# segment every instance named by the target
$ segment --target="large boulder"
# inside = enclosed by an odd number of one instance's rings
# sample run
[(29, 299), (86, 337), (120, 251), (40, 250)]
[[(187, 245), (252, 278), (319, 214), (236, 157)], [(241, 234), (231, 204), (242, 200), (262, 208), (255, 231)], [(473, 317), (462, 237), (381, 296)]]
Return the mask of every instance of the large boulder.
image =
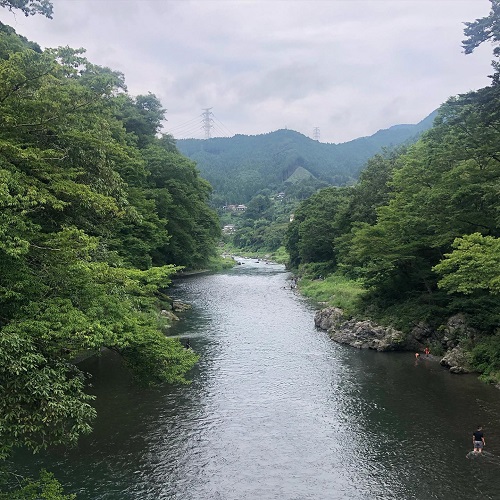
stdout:
[(362, 349), (373, 349), (379, 351), (390, 351), (401, 350), (404, 346), (404, 334), (391, 327), (383, 327), (375, 324), (368, 320), (364, 321), (349, 320), (342, 323), (332, 326), (328, 331), (331, 338), (338, 342)]
[(183, 312), (191, 308), (191, 305), (186, 303), (184, 303), (178, 300), (174, 300), (172, 303), (172, 310), (175, 312)]
[(357, 348), (372, 349), (379, 351), (391, 351), (405, 349), (406, 347), (403, 333), (391, 327), (383, 327), (375, 324), (370, 321), (346, 320), (341, 309), (333, 307), (329, 307), (316, 312), (315, 323), (317, 327), (327, 331), (331, 338), (337, 342), (353, 346)]
[(446, 352), (445, 356), (440, 361), (441, 365), (448, 367), (450, 372), (458, 374), (467, 373), (471, 373), (473, 370), (470, 364), (469, 359), (467, 354), (462, 347), (458, 346)]
[(333, 326), (339, 323), (344, 321), (343, 311), (341, 309), (334, 307), (328, 307), (317, 311), (314, 318), (315, 326), (323, 330), (329, 330)]
[(178, 316), (175, 315), (172, 311), (163, 309), (165, 310), (163, 310), (160, 311), (161, 316), (163, 316), (167, 318), (170, 322), (179, 320)]

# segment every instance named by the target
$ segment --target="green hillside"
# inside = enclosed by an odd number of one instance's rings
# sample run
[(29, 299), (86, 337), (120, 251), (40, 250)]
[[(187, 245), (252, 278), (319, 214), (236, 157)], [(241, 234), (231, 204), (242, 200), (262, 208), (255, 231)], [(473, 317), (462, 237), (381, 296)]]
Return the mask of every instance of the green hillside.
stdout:
[(393, 147), (401, 144), (414, 142), (422, 132), (431, 128), (435, 113), (434, 112), (416, 125), (397, 125), (385, 130), (381, 130), (371, 136), (359, 138), (345, 143), (337, 144), (321, 143), (292, 130), (278, 130), (270, 133), (254, 136), (236, 135), (230, 138), (194, 139), (177, 139), (177, 146), (181, 153), (195, 161), (202, 176), (208, 180), (214, 188), (216, 199), (223, 203), (246, 203), (257, 193), (263, 189), (281, 190), (284, 182), (288, 181), (300, 167), (302, 176), (305, 170), (313, 177), (320, 181), (339, 186), (351, 184), (358, 178), (360, 171), (367, 160), (385, 147)]

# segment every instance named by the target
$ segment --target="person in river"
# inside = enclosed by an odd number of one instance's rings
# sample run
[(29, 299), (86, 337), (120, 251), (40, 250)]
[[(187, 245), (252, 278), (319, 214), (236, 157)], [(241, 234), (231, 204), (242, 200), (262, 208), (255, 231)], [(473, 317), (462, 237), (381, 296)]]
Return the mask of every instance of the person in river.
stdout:
[(425, 353), (426, 357), (428, 357), (430, 353), (430, 351), (429, 347), (425, 347)]
[(483, 448), (485, 445), (485, 441), (484, 434), (482, 430), (482, 426), (478, 426), (477, 430), (473, 432), (473, 441), (474, 453), (481, 453)]

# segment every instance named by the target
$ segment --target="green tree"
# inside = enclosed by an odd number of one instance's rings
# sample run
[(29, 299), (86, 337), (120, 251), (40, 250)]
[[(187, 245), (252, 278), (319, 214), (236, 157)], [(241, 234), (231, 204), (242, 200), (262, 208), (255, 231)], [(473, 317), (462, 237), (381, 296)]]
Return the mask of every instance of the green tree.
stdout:
[(155, 201), (158, 215), (167, 222), (165, 226), (170, 238), (163, 245), (159, 245), (155, 250), (153, 260), (156, 264), (173, 263), (195, 269), (203, 268), (216, 253), (216, 245), (220, 237), (220, 225), (216, 212), (207, 205), (211, 191), (211, 187), (208, 182), (201, 178), (193, 162), (178, 153), (164, 148), (164, 141), (153, 141), (142, 153), (148, 172), (146, 193), (149, 198)]
[(65, 495), (60, 484), (55, 478), (53, 474), (46, 471), (47, 470), (42, 470), (36, 480), (25, 479), (22, 486), (4, 493), (0, 493), (0, 500), (72, 500), (76, 499), (76, 495), (73, 494)]
[(489, 236), (484, 236), (479, 233), (475, 233), (456, 239), (453, 244), (453, 251), (445, 256), (444, 260), (435, 266), (434, 270), (442, 276), (437, 285), (451, 293), (470, 294), (478, 290), (487, 292), (496, 295), (500, 294), (500, 239)]
[(487, 41), (491, 41), (496, 45), (493, 50), (493, 54), (496, 59), (491, 63), (496, 72), (492, 77), (495, 84), (499, 84), (500, 72), (499, 74), (500, 66), (498, 60), (500, 56), (500, 48), (497, 43), (500, 42), (500, 0), (490, 0), (491, 4), (491, 9), (489, 15), (471, 22), (465, 22), (464, 34), (467, 38), (463, 40), (462, 45), (466, 54), (472, 53), (478, 46)]
[(6, 8), (10, 10), (17, 9), (21, 10), (25, 16), (40, 14), (52, 19), (53, 9), (52, 2), (49, 0), (0, 0), (0, 6)]
[(337, 253), (333, 243), (335, 238), (340, 236), (339, 222), (347, 204), (346, 190), (342, 188), (330, 187), (321, 190), (303, 202), (296, 211), (294, 219), (290, 224), (285, 241), (285, 245), (290, 257), (291, 267), (297, 267), (302, 264), (314, 262), (328, 262), (333, 269), (337, 264)]
[[(5, 458), (14, 447), (22, 446), (36, 450), (56, 444), (74, 444), (82, 433), (89, 432), (95, 413), (86, 390), (86, 377), (73, 362), (81, 351), (97, 353), (106, 348), (119, 352), (132, 371), (143, 383), (185, 382), (184, 374), (196, 363), (197, 356), (163, 334), (168, 322), (159, 312), (165, 305), (163, 292), (178, 269), (173, 260), (162, 259), (160, 266), (152, 267), (153, 253), (166, 244), (169, 237), (157, 198), (150, 193), (150, 173), (134, 135), (118, 117), (125, 91), (123, 75), (91, 64), (83, 56), (83, 51), (64, 48), (39, 52), (21, 39), (14, 41), (13, 31), (1, 29), (0, 37), (0, 138), (0, 457)], [(210, 187), (199, 178), (195, 183), (197, 187), (197, 217), (212, 215), (206, 203)], [(173, 170), (164, 178), (192, 194), (193, 187), (184, 188), (183, 176)], [(200, 235), (196, 254), (205, 256), (213, 247)], [(126, 248), (134, 231), (145, 243), (141, 249)], [(157, 112), (154, 99), (139, 102), (145, 114)], [(156, 122), (151, 120), (148, 142), (155, 143)], [(171, 151), (173, 165), (189, 162)], [(193, 203), (191, 199), (175, 200), (191, 211)], [(213, 216), (208, 231), (219, 229)]]
[(382, 313), (399, 310), (392, 315), (402, 318), (401, 308), (406, 306), (406, 323), (426, 319), (437, 321), (459, 311), (468, 313), (482, 322), (485, 330), (492, 329), (496, 318), (486, 310), (496, 308), (494, 298), (479, 293), (467, 298), (447, 295), (442, 288), (438, 288), (435, 267), (451, 249), (454, 239), (477, 232), (484, 236), (498, 237), (500, 219), (498, 197), (499, 176), (497, 151), (499, 123), (496, 103), (498, 92), (498, 85), (453, 98), (441, 107), (433, 129), (424, 134), (420, 141), (398, 157), (388, 182), (387, 201), (376, 209), (376, 220), (352, 221), (350, 234), (335, 241), (339, 247), (342, 269), (351, 276), (363, 278), (365, 286), (371, 289), (364, 304)]
[(264, 216), (265, 212), (270, 209), (271, 205), (272, 205), (269, 197), (259, 194), (251, 199), (247, 206), (244, 216), (246, 218), (255, 220)]
[(117, 112), (117, 116), (123, 123), (127, 132), (133, 136), (135, 144), (142, 149), (155, 139), (156, 134), (161, 130), (162, 126), (161, 122), (165, 117), (165, 109), (163, 109), (160, 101), (154, 94), (150, 93), (147, 95), (140, 95), (134, 98), (122, 93), (117, 100), (120, 106)]

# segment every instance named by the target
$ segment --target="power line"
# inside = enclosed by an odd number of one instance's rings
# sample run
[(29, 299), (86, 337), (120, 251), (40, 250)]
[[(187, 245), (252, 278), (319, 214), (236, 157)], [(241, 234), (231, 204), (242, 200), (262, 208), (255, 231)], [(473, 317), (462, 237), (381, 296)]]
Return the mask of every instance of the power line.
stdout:
[(169, 129), (167, 133), (172, 135), (175, 137), (183, 136), (182, 138), (189, 136), (193, 138), (199, 137), (200, 127), (204, 132), (205, 139), (211, 139), (214, 135), (221, 137), (229, 137), (234, 135), (212, 112), (212, 107), (208, 108), (203, 108), (203, 112), (197, 117), (187, 121)]
[(313, 139), (317, 141), (321, 140), (320, 139), (320, 129), (319, 127), (315, 127), (313, 131)]
[(180, 136), (186, 136), (195, 137), (199, 135), (199, 116), (176, 126), (170, 129), (167, 133), (175, 137)]
[(230, 135), (228, 136), (233, 136), (234, 134), (219, 120), (214, 116), (214, 118), (217, 122), (222, 128), (223, 130), (223, 134)]

